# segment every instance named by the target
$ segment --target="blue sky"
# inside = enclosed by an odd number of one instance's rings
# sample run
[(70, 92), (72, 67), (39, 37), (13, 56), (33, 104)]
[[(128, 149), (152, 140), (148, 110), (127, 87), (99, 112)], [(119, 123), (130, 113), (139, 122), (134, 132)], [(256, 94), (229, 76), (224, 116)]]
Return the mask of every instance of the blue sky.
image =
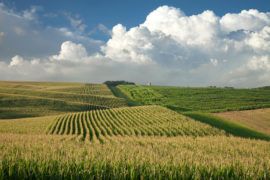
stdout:
[[(164, 5), (173, 6), (179, 8), (188, 15), (198, 14), (206, 10), (213, 10), (217, 16), (221, 16), (229, 12), (232, 13), (237, 13), (244, 9), (257, 9), (262, 12), (266, 12), (269, 11), (270, 5), (270, 0), (228, 0), (226, 1), (218, 0), (148, 0), (79, 0), (75, 1), (71, 0), (44, 1), (40, 0), (28, 0), (24, 1), (20, 0), (3, 0), (4, 4), (10, 8), (22, 11), (28, 9), (32, 6), (40, 6), (40, 14), (54, 14), (58, 17), (51, 18), (40, 16), (40, 18), (45, 25), (50, 25), (58, 27), (65, 26), (70, 26), (69, 21), (62, 14), (68, 13), (71, 17), (79, 16), (87, 26), (86, 30), (87, 32), (94, 31), (100, 23), (110, 29), (118, 23), (123, 24), (128, 28), (130, 28), (144, 22), (146, 16), (152, 11), (158, 7)], [(110, 37), (101, 32), (96, 32), (89, 35), (93, 37), (104, 40)]]
[(73, 1), (61, 0), (53, 1), (31, 0), (27, 1), (17, 0), (1, 0), (0, 5), (0, 80), (68, 81), (74, 81), (100, 83), (107, 80), (124, 80), (133, 81), (139, 84), (150, 82), (155, 85), (196, 86), (231, 86), (248, 88), (269, 85), (270, 73), (270, 0), (239, 0), (235, 1), (231, 0), (224, 1), (218, 0), (183, 0), (179, 1), (167, 0), (106, 0)]

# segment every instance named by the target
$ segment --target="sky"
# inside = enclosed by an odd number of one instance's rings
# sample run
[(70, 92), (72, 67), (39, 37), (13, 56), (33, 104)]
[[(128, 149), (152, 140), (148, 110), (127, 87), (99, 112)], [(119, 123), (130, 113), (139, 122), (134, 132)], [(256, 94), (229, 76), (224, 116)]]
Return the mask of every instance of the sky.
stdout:
[(270, 0), (245, 1), (189, 0), (176, 1), (170, 0), (113, 0), (70, 1), (66, 0), (50, 1), (28, 0), (24, 1), (18, 0), (1, 0), (0, 5), (0, 80), (62, 81), (71, 81), (99, 83), (108, 80), (123, 80), (132, 81), (138, 84), (146, 84), (150, 82), (155, 85), (188, 86), (231, 86), (241, 88), (249, 88), (270, 85)]

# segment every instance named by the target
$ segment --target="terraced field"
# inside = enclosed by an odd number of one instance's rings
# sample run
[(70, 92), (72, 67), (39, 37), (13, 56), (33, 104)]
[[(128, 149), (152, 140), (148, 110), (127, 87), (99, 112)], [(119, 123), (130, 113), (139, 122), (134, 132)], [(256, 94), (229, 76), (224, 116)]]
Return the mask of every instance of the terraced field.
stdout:
[(160, 106), (140, 106), (138, 107), (132, 107), (116, 108), (104, 110), (96, 110), (77, 113), (67, 114), (56, 118), (54, 122), (48, 130), (48, 134), (69, 135), (77, 135), (83, 140), (88, 140), (93, 141), (98, 140), (102, 142), (106, 139), (115, 136), (165, 136), (169, 137), (182, 135), (183, 136), (198, 136), (221, 135), (225, 135), (225, 131), (214, 128), (206, 124), (195, 121), (168, 109)]
[(33, 82), (10, 82), (0, 81), (0, 119), (20, 118), (25, 117), (32, 117), (58, 114), (68, 112), (74, 112), (91, 110), (96, 109), (103, 109), (126, 106), (126, 103), (124, 99), (115, 97), (107, 86), (102, 84), (91, 84), (75, 83)]

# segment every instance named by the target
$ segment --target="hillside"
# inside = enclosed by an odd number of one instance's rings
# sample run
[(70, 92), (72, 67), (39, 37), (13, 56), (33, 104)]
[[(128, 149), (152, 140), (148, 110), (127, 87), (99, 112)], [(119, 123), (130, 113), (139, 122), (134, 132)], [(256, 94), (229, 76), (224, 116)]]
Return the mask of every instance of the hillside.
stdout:
[(169, 137), (174, 136), (202, 136), (221, 135), (225, 135), (225, 132), (205, 124), (193, 120), (161, 106), (141, 106), (139, 107), (135, 107), (115, 108), (107, 110), (95, 110), (84, 112), (69, 114), (56, 118), (48, 131), (49, 134), (68, 135), (77, 135), (83, 140), (88, 140), (93, 141), (98, 140), (102, 142), (106, 139), (115, 136), (165, 136)]
[(258, 89), (241, 89), (219, 88), (207, 88), (177, 87), (155, 86), (131, 85), (119, 85), (118, 88), (123, 92), (131, 99), (145, 105), (148, 104), (153, 104), (166, 106), (174, 110), (181, 111), (181, 112), (190, 111), (216, 112), (221, 111), (241, 110), (248, 109), (256, 109), (261, 108), (270, 107), (270, 94), (268, 90)]
[(266, 108), (264, 109), (251, 110), (239, 111), (233, 111), (227, 112), (215, 113), (214, 115), (231, 121), (238, 122), (256, 130), (264, 133), (270, 135), (270, 108)]
[(40, 116), (53, 115), (68, 112), (74, 112), (90, 110), (95, 109), (105, 109), (115, 107), (119, 107), (126, 106), (126, 103), (124, 99), (115, 97), (107, 86), (102, 84), (92, 84), (76, 83), (54, 82), (22, 82), (0, 81), (0, 119), (5, 119), (27, 117), (33, 117)]
[[(210, 112), (223, 112), (235, 110), (254, 109), (269, 107), (270, 103), (270, 95), (268, 90), (256, 89), (242, 89), (220, 88), (193, 88), (177, 87), (155, 86), (129, 85), (121, 85), (116, 87), (114, 91), (117, 96), (126, 98), (130, 105), (147, 104), (154, 104), (167, 107), (177, 112), (201, 122), (223, 130), (232, 135), (248, 138), (252, 138), (270, 140), (269, 133), (264, 133), (269, 130), (260, 131), (265, 128), (262, 126), (269, 124), (268, 119), (266, 118), (260, 119), (257, 123), (255, 119), (248, 121), (253, 121), (253, 124), (257, 124), (257, 127), (253, 128), (255, 126), (250, 126), (240, 120), (232, 121), (225, 116), (215, 117), (219, 114), (207, 114)], [(266, 117), (270, 115), (268, 112), (263, 115)]]
[(255, 179), (270, 179), (270, 163), (269, 155), (270, 148), (270, 136), (258, 132), (239, 123), (232, 122), (207, 113), (236, 108), (241, 104), (240, 108), (248, 108), (268, 105), (268, 96), (263, 89), (254, 91), (223, 89), (199, 88), (191, 88), (135, 86), (128, 86), (107, 87), (107, 85), (76, 83), (26, 82), (0, 82), (0, 117), (10, 119), (0, 120), (0, 179), (141, 179)]

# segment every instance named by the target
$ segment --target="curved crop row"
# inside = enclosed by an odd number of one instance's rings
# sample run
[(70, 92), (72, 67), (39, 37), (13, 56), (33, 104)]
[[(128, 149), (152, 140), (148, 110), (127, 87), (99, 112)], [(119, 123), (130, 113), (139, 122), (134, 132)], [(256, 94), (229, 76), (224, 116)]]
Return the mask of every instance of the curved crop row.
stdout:
[(161, 106), (140, 106), (138, 107), (129, 107), (109, 109), (103, 110), (105, 109), (69, 114), (58, 117), (51, 126), (49, 132), (50, 134), (69, 135), (73, 134), (82, 137), (83, 140), (87, 139), (91, 141), (96, 139), (102, 142), (112, 136), (177, 136), (181, 136), (185, 135), (192, 136), (220, 135), (224, 135), (225, 132), (203, 123), (198, 122)]

